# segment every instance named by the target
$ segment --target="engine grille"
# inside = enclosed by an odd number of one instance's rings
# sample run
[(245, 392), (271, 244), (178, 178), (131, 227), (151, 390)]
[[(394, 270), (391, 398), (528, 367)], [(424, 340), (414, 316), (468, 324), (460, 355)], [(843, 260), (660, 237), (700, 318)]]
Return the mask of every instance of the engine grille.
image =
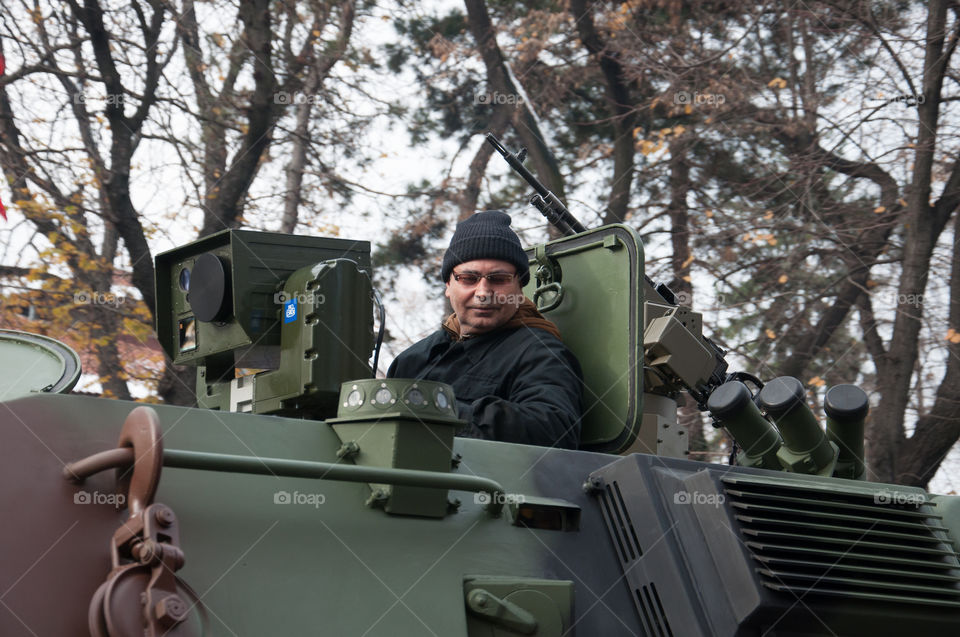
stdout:
[(751, 553), (764, 586), (777, 591), (791, 592), (799, 598), (808, 594), (850, 597), (879, 601), (960, 607), (960, 562), (951, 545), (947, 529), (930, 501), (913, 491), (898, 492), (861, 487), (845, 490), (821, 487), (815, 484), (788, 483), (730, 474), (722, 478), (727, 501), (740, 527), (741, 538)]

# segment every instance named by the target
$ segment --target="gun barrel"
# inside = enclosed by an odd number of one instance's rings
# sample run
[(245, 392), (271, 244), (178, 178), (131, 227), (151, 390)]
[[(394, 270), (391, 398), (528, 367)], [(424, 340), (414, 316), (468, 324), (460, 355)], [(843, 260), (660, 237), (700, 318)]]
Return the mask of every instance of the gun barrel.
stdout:
[(486, 139), (504, 158), (513, 169), (519, 173), (522, 178), (526, 181), (545, 199), (552, 194), (545, 186), (543, 186), (529, 170), (525, 168), (517, 156), (504, 147), (497, 137), (490, 133), (486, 133)]

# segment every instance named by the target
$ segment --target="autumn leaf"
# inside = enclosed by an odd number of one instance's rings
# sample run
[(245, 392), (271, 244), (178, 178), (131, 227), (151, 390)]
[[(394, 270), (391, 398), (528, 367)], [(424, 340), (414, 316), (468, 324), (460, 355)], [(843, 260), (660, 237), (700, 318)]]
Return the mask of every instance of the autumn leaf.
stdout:
[(787, 274), (782, 274), (778, 279), (778, 283), (783, 284), (787, 282), (789, 278)]
[(772, 339), (776, 338), (776, 334), (773, 330), (768, 328), (765, 331), (767, 338)]
[(787, 83), (785, 79), (778, 77), (776, 77), (768, 83), (768, 87), (775, 89), (782, 89), (786, 87)]
[(687, 268), (694, 260), (696, 258), (692, 255), (691, 255), (686, 259), (684, 261), (681, 265), (681, 269)]
[(884, 206), (878, 206), (874, 209), (873, 213), (882, 213), (886, 211), (886, 207)]
[(658, 151), (664, 147), (664, 145), (662, 141), (655, 143), (651, 141), (647, 140), (641, 140), (639, 149), (642, 155), (646, 156), (654, 152)]

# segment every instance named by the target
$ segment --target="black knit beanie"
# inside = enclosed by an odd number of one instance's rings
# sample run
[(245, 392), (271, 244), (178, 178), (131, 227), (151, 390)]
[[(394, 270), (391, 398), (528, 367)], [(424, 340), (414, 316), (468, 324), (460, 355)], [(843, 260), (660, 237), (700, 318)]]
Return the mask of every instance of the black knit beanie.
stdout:
[(462, 263), (478, 259), (492, 259), (505, 261), (515, 266), (517, 275), (524, 286), (529, 280), (529, 262), (516, 233), (510, 228), (511, 218), (508, 214), (498, 210), (475, 213), (458, 225), (443, 259), (441, 274), (444, 282), (448, 282), (453, 268)]

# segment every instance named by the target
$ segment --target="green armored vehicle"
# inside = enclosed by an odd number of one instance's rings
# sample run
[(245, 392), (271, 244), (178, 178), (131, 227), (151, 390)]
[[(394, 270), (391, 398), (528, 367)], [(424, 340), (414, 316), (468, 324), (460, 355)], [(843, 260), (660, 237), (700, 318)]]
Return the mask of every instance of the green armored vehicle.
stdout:
[[(375, 342), (369, 243), (228, 230), (156, 257), (159, 339), (176, 363), (198, 366), (198, 409), (145, 405), (66, 394), (79, 374), (75, 354), (52, 340), (6, 332), (0, 338), (9, 376), (42, 369), (41, 382), (5, 380), (0, 411), (0, 512), (0, 634), (5, 636), (275, 635), (497, 637), (512, 636), (953, 635), (960, 631), (960, 500), (917, 489), (865, 482), (861, 451), (867, 398), (856, 386), (835, 386), (826, 394), (826, 431), (806, 405), (799, 381), (728, 373), (722, 351), (702, 335), (701, 317), (644, 276), (643, 245), (630, 227), (579, 228), (567, 221), (571, 235), (528, 249), (534, 279), (525, 291), (558, 327), (584, 368), (582, 447), (575, 451), (453, 437), (460, 425), (449, 386), (412, 379), (375, 379), (368, 364)], [(676, 424), (676, 399), (685, 390), (738, 440), (737, 467), (685, 460), (685, 431)], [(557, 214), (548, 195), (538, 202)]]

